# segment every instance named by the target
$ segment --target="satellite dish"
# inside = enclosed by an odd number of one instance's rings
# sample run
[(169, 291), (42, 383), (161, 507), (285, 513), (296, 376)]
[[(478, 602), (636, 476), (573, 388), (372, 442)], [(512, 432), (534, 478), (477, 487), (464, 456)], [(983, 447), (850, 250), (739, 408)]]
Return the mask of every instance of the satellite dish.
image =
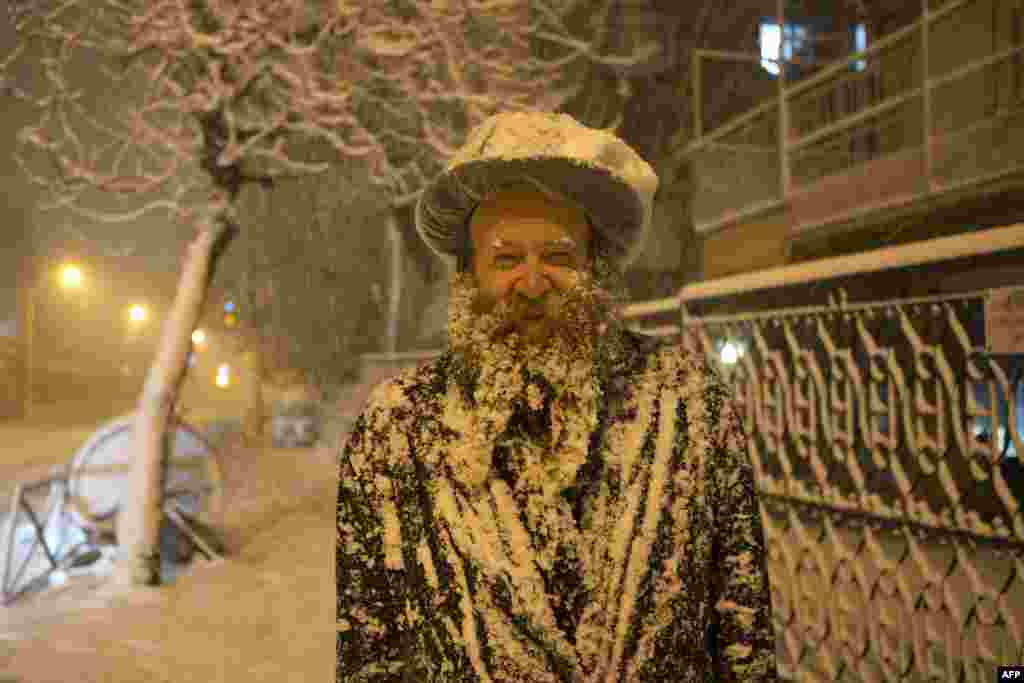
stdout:
[[(69, 466), (68, 479), (69, 511), (73, 520), (83, 528), (96, 529), (110, 527), (127, 495), (134, 443), (132, 437), (135, 415), (130, 414), (115, 419), (98, 429), (75, 454)], [(164, 487), (165, 498), (170, 494), (184, 513), (197, 516), (204, 508), (208, 510), (221, 491), (221, 475), (214, 456), (214, 450), (196, 430), (178, 420), (171, 425), (172, 443)]]

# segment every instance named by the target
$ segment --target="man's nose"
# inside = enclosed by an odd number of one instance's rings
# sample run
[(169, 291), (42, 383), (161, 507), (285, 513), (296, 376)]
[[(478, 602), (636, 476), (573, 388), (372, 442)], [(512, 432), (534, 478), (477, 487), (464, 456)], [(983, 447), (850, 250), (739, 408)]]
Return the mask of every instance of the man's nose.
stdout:
[(533, 300), (539, 299), (552, 288), (552, 284), (547, 275), (536, 261), (526, 263), (526, 271), (519, 284), (519, 292), (527, 298)]

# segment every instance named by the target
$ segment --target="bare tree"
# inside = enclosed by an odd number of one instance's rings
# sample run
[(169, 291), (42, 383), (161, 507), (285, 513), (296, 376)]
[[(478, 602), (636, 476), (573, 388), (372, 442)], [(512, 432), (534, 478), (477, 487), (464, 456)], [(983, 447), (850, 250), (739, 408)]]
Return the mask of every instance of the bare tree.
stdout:
[[(295, 181), (286, 187), (243, 193), (239, 215), (247, 228), (220, 269), (217, 282), (238, 302), (240, 313), (234, 335), (244, 347), (260, 351), (265, 380), (282, 371), (299, 372), (306, 382), (322, 390), (334, 389), (357, 378), (355, 358), (362, 352), (378, 350), (390, 313), (383, 295), (391, 264), (381, 257), (385, 247), (382, 231), (392, 213), (389, 194), (367, 181), (359, 164), (338, 165), (331, 171)], [(265, 409), (260, 405), (252, 405), (254, 426)]]
[(338, 159), (358, 159), (368, 170), (368, 177), (391, 192), (395, 206), (411, 201), (472, 125), (498, 110), (529, 108), (554, 109), (573, 94), (577, 85), (562, 76), (582, 61), (625, 63), (650, 58), (651, 50), (629, 57), (600, 56), (589, 39), (568, 33), (560, 20), (564, 10), (556, 0), (471, 0), (447, 2), (352, 0), (37, 0), (18, 20), (19, 47), (1, 66), (4, 73), (19, 61), (29, 61), (45, 75), (46, 90), (23, 95), (38, 108), (38, 122), (22, 131), (20, 161), (33, 182), (46, 192), (48, 207), (67, 207), (101, 222), (140, 222), (150, 214), (162, 214), (192, 234), (175, 301), (142, 393), (134, 431), (137, 447), (130, 483), (131, 495), (118, 519), (122, 554), (116, 580), (137, 585), (159, 583), (158, 543), (165, 434), (207, 288), (219, 258), (240, 228), (236, 207), (243, 186), (266, 186), (325, 170)]

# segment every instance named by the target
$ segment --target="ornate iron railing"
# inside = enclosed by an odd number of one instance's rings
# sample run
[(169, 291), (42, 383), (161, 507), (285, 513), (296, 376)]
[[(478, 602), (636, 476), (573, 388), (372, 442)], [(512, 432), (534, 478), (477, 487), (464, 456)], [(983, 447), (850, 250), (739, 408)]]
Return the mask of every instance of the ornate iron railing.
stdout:
[[(700, 298), (685, 288), (675, 299), (635, 306), (624, 314), (635, 323), (677, 305), (681, 323), (659, 328), (655, 334), (677, 338), (687, 350), (703, 354), (722, 366), (746, 426), (768, 543), (780, 672), (788, 679), (803, 681), (991, 681), (998, 666), (1024, 662), (1024, 391), (1024, 354), (993, 355), (985, 349), (984, 312), (988, 292), (852, 303), (838, 291), (830, 305), (739, 314), (692, 316), (685, 311)], [(836, 277), (853, 271), (852, 256), (831, 271)], [(697, 284), (709, 291), (730, 292), (727, 282)], [(879, 255), (878, 264), (902, 265)]]
[(985, 291), (966, 296), (908, 300), (691, 320), (683, 324), (683, 346), (718, 358), (721, 342), (745, 349), (729, 374), (747, 430), (769, 541), (783, 670), (801, 679), (812, 673), (828, 681), (874, 669), (881, 680), (902, 680), (912, 671), (928, 680), (992, 680), (996, 665), (1020, 662), (1024, 652), (1024, 518), (1024, 483), (1017, 458), (1022, 451), (1016, 404), (1019, 399), (999, 361), (980, 353), (978, 334), (969, 321), (979, 317)]

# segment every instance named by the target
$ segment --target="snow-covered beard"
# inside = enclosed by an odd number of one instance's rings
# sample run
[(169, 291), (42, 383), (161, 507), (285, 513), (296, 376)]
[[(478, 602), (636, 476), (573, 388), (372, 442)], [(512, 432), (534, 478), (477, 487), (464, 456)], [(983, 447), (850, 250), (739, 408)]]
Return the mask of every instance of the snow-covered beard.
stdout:
[(614, 313), (615, 296), (597, 285), (590, 275), (580, 275), (575, 286), (556, 295), (558, 318), (547, 321), (551, 334), (541, 343), (524, 338), (515, 322), (517, 313), (507, 302), (487, 302), (470, 274), (454, 274), (449, 283), (448, 320), (448, 347), (454, 362), (455, 380), (450, 383), (445, 404), (446, 420), (463, 436), (447, 458), (457, 477), (470, 486), (480, 486), (493, 475), (494, 447), (516, 437), (509, 428), (514, 420), (539, 426), (534, 438), (515, 439), (520, 479), (527, 487), (551, 495), (572, 483), (580, 466), (585, 462), (591, 433), (597, 428), (602, 379), (621, 349), (621, 323)]

